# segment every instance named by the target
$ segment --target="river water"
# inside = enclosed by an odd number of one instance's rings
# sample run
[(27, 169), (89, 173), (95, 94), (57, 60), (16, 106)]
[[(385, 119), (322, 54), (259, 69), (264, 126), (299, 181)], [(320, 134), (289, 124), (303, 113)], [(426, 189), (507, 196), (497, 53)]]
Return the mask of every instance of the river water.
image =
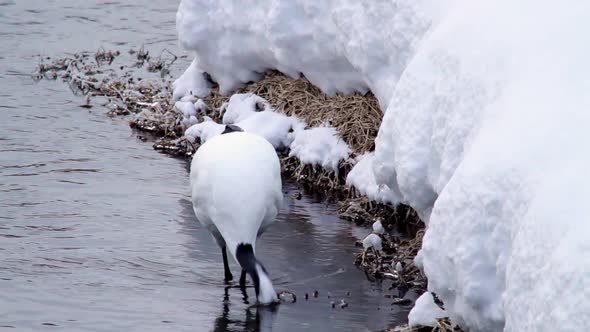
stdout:
[[(304, 195), (300, 201), (291, 197), (299, 189), (293, 184), (285, 183), (286, 203), (276, 223), (258, 242), (259, 257), (271, 274), (276, 290), (289, 290), (298, 295), (297, 303), (280, 305), (276, 310), (252, 307), (244, 303), (239, 289), (224, 287), (221, 253), (210, 236), (195, 219), (191, 208), (187, 162), (160, 154), (139, 139), (122, 118), (109, 118), (100, 106), (88, 110), (79, 107), (83, 99), (73, 95), (63, 83), (44, 80), (35, 83), (30, 77), (41, 56), (60, 56), (69, 52), (94, 51), (100, 47), (124, 51), (142, 45), (154, 53), (165, 48), (179, 55), (184, 54), (177, 46), (174, 22), (177, 2), (164, 0), (142, 1), (74, 1), (0, 0), (0, 330), (119, 331), (286, 331), (375, 330), (393, 326), (406, 320), (408, 309), (391, 306), (391, 300), (382, 295), (389, 285), (371, 282), (352, 264), (355, 238), (369, 232), (337, 218), (333, 204)], [(178, 60), (171, 74), (176, 77), (188, 64), (189, 57)], [(348, 308), (331, 307), (330, 301), (339, 303), (341, 298), (349, 304)], [(239, 276), (239, 268), (232, 262), (234, 276)], [(310, 300), (304, 300), (304, 293), (310, 293)], [(311, 294), (316, 290), (320, 293), (316, 299)]]

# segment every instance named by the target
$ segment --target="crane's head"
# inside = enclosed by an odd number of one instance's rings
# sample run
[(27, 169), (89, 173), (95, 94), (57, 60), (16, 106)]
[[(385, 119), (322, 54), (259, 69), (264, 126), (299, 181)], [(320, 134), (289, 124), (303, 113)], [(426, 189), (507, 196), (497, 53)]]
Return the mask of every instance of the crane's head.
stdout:
[(278, 302), (278, 298), (268, 274), (263, 265), (256, 259), (252, 245), (241, 243), (237, 247), (235, 256), (237, 261), (245, 271), (249, 274), (253, 281), (258, 302), (261, 304), (270, 304)]

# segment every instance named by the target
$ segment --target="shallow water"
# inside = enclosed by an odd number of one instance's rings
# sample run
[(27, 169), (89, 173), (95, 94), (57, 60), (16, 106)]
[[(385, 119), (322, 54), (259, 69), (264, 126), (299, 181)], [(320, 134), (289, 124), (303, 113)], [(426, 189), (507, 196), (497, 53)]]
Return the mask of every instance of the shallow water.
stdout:
[[(146, 143), (140, 141), (124, 120), (105, 117), (105, 110), (98, 107), (87, 110), (77, 106), (83, 102), (59, 82), (43, 81), (36, 83), (29, 77), (41, 55), (52, 56), (104, 47), (124, 51), (144, 44), (152, 53), (166, 48), (179, 55), (174, 26), (176, 3), (169, 1), (68, 1), (0, 0), (0, 327), (33, 330), (55, 329), (77, 331), (222, 331), (373, 330), (395, 325), (406, 320), (407, 312), (391, 305), (382, 291), (390, 285), (369, 282), (352, 264), (355, 238), (367, 232), (335, 217), (335, 205), (305, 196), (300, 201), (291, 197), (298, 190), (294, 184), (285, 183), (287, 203), (277, 222), (260, 240), (257, 247), (260, 258), (269, 270), (277, 290), (289, 290), (298, 295), (297, 303), (281, 305), (275, 310), (253, 308), (244, 303), (239, 289), (224, 287), (220, 251), (210, 236), (195, 220), (189, 199), (187, 162), (157, 153)], [(178, 60), (171, 73), (176, 76), (184, 69), (190, 59)], [(330, 301), (350, 303), (348, 307), (331, 309)], [(240, 271), (234, 263), (232, 267), (236, 279)], [(311, 295), (314, 290), (320, 291), (317, 299)], [(306, 291), (311, 299), (304, 301)]]

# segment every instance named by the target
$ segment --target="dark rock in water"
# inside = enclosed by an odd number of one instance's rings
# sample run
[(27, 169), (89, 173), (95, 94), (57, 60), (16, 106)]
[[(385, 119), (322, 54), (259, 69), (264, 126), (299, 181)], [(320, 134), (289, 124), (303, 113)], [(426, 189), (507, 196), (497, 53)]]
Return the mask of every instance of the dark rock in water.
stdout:
[(392, 305), (407, 305), (412, 304), (412, 301), (410, 299), (398, 298), (394, 298)]
[(306, 292), (304, 298), (305, 296), (305, 300), (308, 300), (309, 296), (308, 292), (307, 294)]
[(330, 302), (332, 308), (335, 308), (335, 302), (333, 301)]
[(226, 125), (224, 131), (221, 133), (224, 134), (235, 132), (243, 132), (243, 129), (238, 126), (230, 124), (228, 125)]
[(278, 295), (279, 300), (282, 302), (291, 303), (295, 303), (296, 301), (296, 296), (294, 293), (287, 291), (281, 291)]
[(344, 308), (348, 307), (348, 303), (346, 302), (342, 299), (340, 301), (340, 308)]
[(314, 298), (317, 298), (319, 294), (319, 293), (316, 289), (313, 293)]

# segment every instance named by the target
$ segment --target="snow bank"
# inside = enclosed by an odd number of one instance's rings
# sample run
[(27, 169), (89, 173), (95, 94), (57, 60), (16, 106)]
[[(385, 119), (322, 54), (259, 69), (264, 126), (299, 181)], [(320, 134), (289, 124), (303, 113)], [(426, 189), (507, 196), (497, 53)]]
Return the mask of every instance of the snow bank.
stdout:
[(386, 185), (380, 184), (382, 185), (377, 184), (373, 170), (374, 152), (366, 153), (356, 158), (354, 167), (352, 169), (348, 174), (346, 179), (346, 183), (348, 186), (355, 187), (360, 194), (366, 196), (370, 199), (378, 202), (387, 203), (392, 203), (399, 202), (401, 199), (400, 194), (393, 191)]
[[(211, 74), (225, 93), (258, 76), (267, 68), (275, 68), (295, 77), (302, 73), (327, 93), (373, 90), (386, 112), (372, 161), (358, 167), (350, 182), (363, 177), (374, 190), (367, 165), (372, 163), (375, 185), (386, 185), (395, 194), (392, 199), (412, 205), (428, 225), (419, 259), (429, 280), (429, 289), (439, 295), (452, 319), (476, 331), (533, 331), (581, 330), (590, 324), (590, 247), (586, 244), (590, 230), (584, 202), (589, 195), (590, 181), (580, 175), (590, 168), (590, 160), (582, 144), (589, 140), (589, 48), (585, 38), (590, 12), (590, 2), (559, 3), (527, 0), (436, 1), (264, 0), (248, 7), (235, 0), (215, 1), (182, 0), (176, 19), (181, 45), (196, 52), (197, 58), (179, 81), (199, 78), (192, 87), (201, 87), (203, 70)], [(191, 84), (176, 84), (175, 97), (185, 95)]]
[(323, 126), (294, 132), (294, 139), (290, 146), (291, 151), (288, 155), (297, 157), (303, 164), (319, 165), (328, 170), (338, 173), (338, 168), (339, 162), (348, 160), (351, 150), (347, 143), (343, 141), (335, 128), (328, 126)]
[(458, 2), (429, 34), (412, 60), (397, 85), (379, 133), (374, 163), (377, 181), (401, 193), (403, 201), (418, 209), (428, 225), (419, 259), (429, 280), (429, 289), (441, 297), (452, 318), (477, 331), (576, 331), (590, 324), (590, 249), (583, 238), (590, 237), (590, 226), (581, 199), (587, 196), (590, 182), (580, 175), (590, 164), (588, 154), (578, 148), (580, 142), (590, 140), (587, 90), (590, 86), (588, 59), (590, 49), (578, 37), (588, 24), (590, 4), (581, 3), (559, 6), (537, 1), (485, 1), (481, 2)]
[(210, 87), (204, 75), (204, 71), (200, 68), (196, 57), (191, 64), (181, 76), (173, 84), (173, 99), (178, 100), (184, 96), (207, 96), (210, 92)]
[(245, 6), (242, 1), (236, 0), (209, 1), (205, 0), (182, 0), (177, 13), (177, 28), (181, 45), (185, 48), (196, 52), (196, 59), (175, 85), (175, 98), (181, 96), (191, 89), (196, 96), (206, 91), (206, 85), (202, 77), (202, 71), (209, 73), (219, 85), (222, 93), (227, 94), (247, 82), (257, 80), (266, 69), (277, 69), (293, 78), (302, 74), (328, 94), (339, 92), (349, 93), (355, 91), (365, 92), (370, 88), (385, 106), (401, 73), (438, 10), (445, 1), (429, 0), (414, 0), (370, 1), (340, 0), (261, 0)]

